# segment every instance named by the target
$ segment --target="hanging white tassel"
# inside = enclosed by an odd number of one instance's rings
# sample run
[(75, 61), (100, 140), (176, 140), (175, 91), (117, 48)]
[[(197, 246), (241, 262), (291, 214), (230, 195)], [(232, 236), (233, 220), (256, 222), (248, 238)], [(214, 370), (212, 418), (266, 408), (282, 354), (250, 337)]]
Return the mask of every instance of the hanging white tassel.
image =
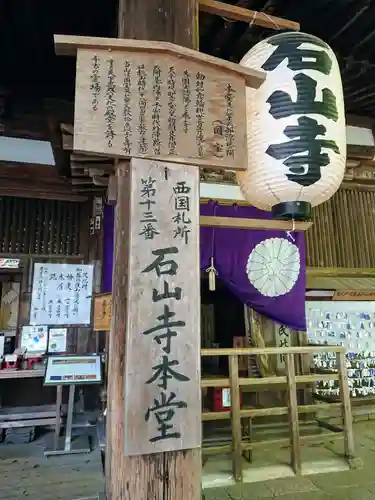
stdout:
[(286, 231), (287, 237), (290, 238), (293, 243), (295, 243), (295, 239), (292, 233), (293, 232), (295, 231), (295, 221), (293, 218), (292, 223), (293, 221), (292, 231)]
[(216, 278), (217, 274), (218, 274), (214, 265), (214, 259), (215, 258), (211, 257), (210, 262), (211, 266), (206, 269), (206, 272), (208, 272), (209, 278), (209, 291), (215, 291), (216, 289)]

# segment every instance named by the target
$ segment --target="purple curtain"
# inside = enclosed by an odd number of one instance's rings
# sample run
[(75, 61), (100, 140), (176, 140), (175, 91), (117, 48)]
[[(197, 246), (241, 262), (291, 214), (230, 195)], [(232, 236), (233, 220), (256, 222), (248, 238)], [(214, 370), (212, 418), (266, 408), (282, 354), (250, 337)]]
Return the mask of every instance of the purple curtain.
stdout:
[[(229, 229), (201, 227), (200, 234), (200, 249), (201, 269), (206, 270), (210, 265), (210, 257), (214, 256), (214, 264), (219, 276), (238, 298), (243, 302), (265, 316), (281, 324), (297, 330), (306, 330), (305, 313), (305, 290), (306, 284), (305, 245), (303, 232), (292, 232), (289, 237), (285, 231)], [(262, 294), (249, 280), (246, 268), (250, 254), (258, 244), (273, 238), (279, 238), (274, 242), (274, 247), (268, 248), (277, 259), (281, 243), (285, 240), (296, 246), (292, 251), (299, 252), (300, 262), (300, 269), (298, 278), (291, 289), (283, 295), (270, 297)], [(271, 214), (248, 206), (224, 206), (214, 202), (201, 205), (201, 215), (212, 215), (224, 217), (271, 219)], [(287, 258), (283, 265), (287, 268), (290, 262), (290, 257), (282, 252), (281, 258)], [(260, 254), (258, 260), (261, 264), (252, 265), (264, 266), (264, 256)], [(258, 285), (264, 285), (265, 280), (262, 278), (257, 281)]]
[[(211, 264), (211, 256), (214, 260), (214, 265), (219, 277), (234, 294), (243, 302), (265, 316), (281, 324), (297, 330), (306, 330), (305, 313), (305, 290), (306, 284), (305, 245), (303, 232), (295, 232), (288, 234), (283, 231), (230, 229), (201, 227), (200, 234), (200, 267), (204, 272)], [(247, 268), (250, 253), (252, 270), (256, 266), (267, 267), (267, 255), (280, 259), (280, 266), (285, 268), (285, 289), (278, 289), (278, 293), (284, 293), (276, 296), (268, 287), (268, 297), (264, 291), (267, 284), (267, 276), (257, 274), (256, 287), (252, 284), (248, 275)], [(103, 292), (107, 292), (112, 290), (113, 246), (114, 211), (112, 207), (105, 207), (104, 220)], [(265, 219), (271, 218), (270, 213), (261, 211), (253, 207), (243, 206), (221, 206), (216, 201), (201, 205), (201, 215), (211, 215), (227, 217), (235, 217)], [(289, 266), (293, 267), (293, 255), (299, 255), (300, 269), (291, 282)], [(281, 287), (283, 287), (284, 275), (282, 270), (281, 277)], [(274, 238), (278, 240), (267, 241), (267, 247), (263, 248), (264, 242)]]

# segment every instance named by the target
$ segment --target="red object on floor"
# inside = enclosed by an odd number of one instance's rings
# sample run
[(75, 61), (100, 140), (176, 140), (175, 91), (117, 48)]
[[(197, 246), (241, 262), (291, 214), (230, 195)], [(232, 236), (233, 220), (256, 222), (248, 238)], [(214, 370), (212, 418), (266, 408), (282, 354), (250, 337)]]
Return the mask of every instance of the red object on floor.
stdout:
[(18, 359), (14, 361), (8, 361), (5, 359), (3, 363), (3, 369), (19, 370), (20, 368), (20, 360)]
[(25, 358), (25, 365), (26, 363), (25, 369), (30, 370), (36, 369), (40, 366), (36, 367), (33, 365), (41, 365), (42, 359), (39, 357), (29, 357)]
[[(230, 388), (212, 388), (212, 411), (217, 412), (227, 411), (231, 410), (231, 401)], [(242, 394), (240, 391), (240, 405), (242, 408)]]

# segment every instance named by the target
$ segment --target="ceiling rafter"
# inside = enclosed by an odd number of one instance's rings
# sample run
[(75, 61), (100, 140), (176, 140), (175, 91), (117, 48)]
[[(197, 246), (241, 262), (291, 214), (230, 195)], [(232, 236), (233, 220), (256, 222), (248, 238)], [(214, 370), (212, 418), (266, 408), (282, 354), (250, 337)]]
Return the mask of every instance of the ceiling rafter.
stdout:
[(214, 0), (199, 0), (199, 7), (200, 11), (215, 15), (217, 15), (233, 21), (241, 21), (248, 24), (253, 24), (264, 28), (281, 30), (279, 29), (286, 29), (299, 31), (301, 25), (297, 22), (270, 15), (264, 12), (260, 12), (238, 6)]

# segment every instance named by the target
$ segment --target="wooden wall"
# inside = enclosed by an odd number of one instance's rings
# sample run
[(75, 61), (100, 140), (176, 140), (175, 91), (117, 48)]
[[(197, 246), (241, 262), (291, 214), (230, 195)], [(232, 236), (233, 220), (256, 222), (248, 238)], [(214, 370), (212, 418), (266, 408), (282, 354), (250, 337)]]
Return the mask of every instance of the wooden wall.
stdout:
[(0, 254), (29, 254), (60, 255), (76, 255), (80, 253), (81, 210), (82, 204), (77, 202), (71, 202), (11, 197), (0, 197)]
[(307, 267), (375, 268), (375, 192), (350, 189), (340, 189), (332, 199), (314, 209), (314, 224), (306, 233)]
[[(89, 228), (89, 218), (92, 202), (84, 203), (43, 199), (26, 198), (7, 196), (2, 196), (0, 200), (0, 257), (20, 257), (21, 288), (18, 327), (29, 324), (29, 315), (34, 263), (39, 262), (68, 263), (80, 263), (88, 261), (90, 247)], [(70, 328), (68, 336), (68, 351), (82, 353), (95, 350), (95, 337), (90, 328)]]

